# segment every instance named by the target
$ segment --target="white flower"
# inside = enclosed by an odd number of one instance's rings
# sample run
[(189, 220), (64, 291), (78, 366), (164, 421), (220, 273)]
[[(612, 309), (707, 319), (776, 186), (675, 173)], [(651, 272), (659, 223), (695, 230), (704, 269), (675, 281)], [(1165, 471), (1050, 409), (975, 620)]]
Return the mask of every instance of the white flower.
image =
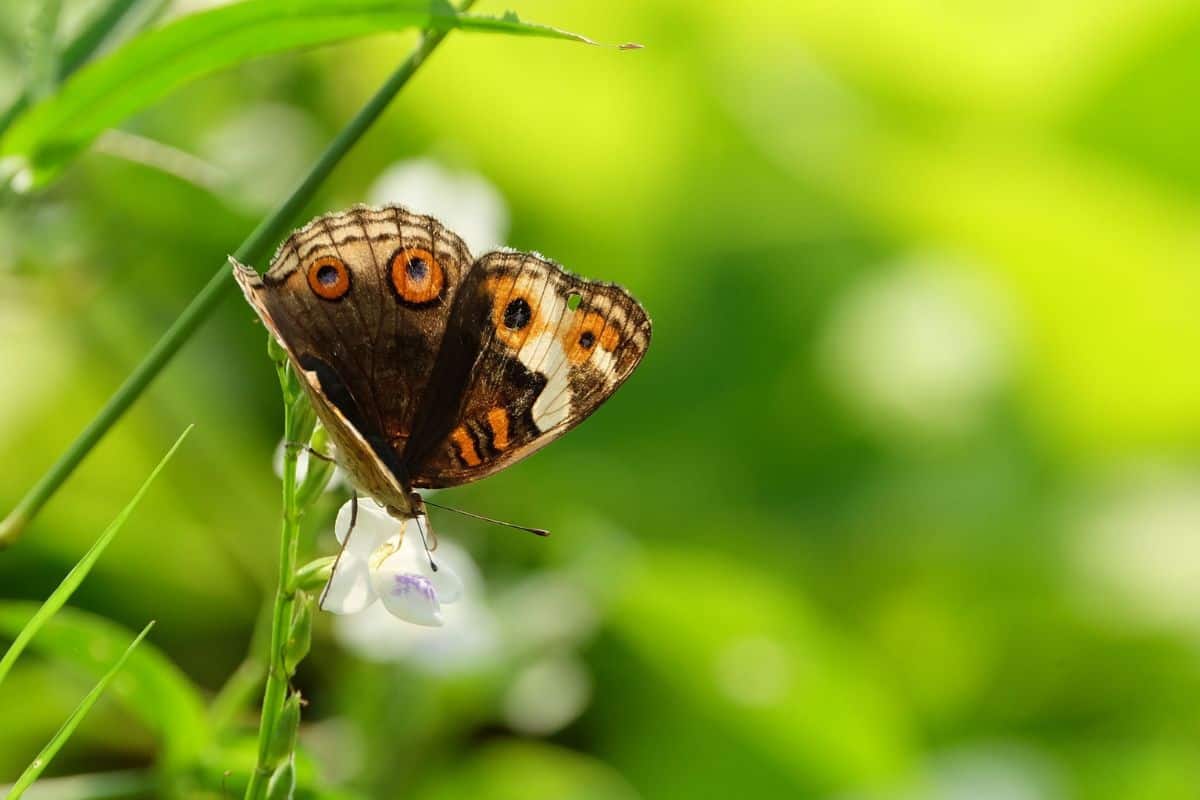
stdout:
[(353, 501), (347, 502), (339, 511), (335, 525), (335, 534), (343, 547), (321, 601), (321, 609), (339, 614), (357, 614), (378, 603), (394, 617), (419, 625), (435, 627), (443, 625), (442, 605), (453, 603), (463, 595), (463, 584), (453, 569), (427, 552), (417, 520), (400, 521), (392, 518), (380, 504), (370, 499), (360, 499), (358, 505), (357, 518), (352, 530), (350, 525)]
[(398, 625), (381, 603), (372, 604), (361, 613), (338, 617), (333, 632), (343, 646), (365, 659), (380, 663), (401, 662), (431, 674), (440, 675), (475, 672), (495, 665), (502, 655), (504, 642), (503, 629), (486, 600), (481, 576), (468, 553), (444, 537), (440, 537), (435, 557), (440, 572), (451, 569), (464, 586), (462, 599), (442, 609), (443, 626), (437, 628)]
[(399, 203), (416, 212), (434, 216), (460, 235), (472, 253), (478, 255), (503, 244), (508, 228), (508, 209), (501, 194), (482, 176), (466, 171), (450, 171), (433, 159), (421, 158), (396, 163), (390, 167), (375, 181), (368, 193), (369, 202), (377, 205)]

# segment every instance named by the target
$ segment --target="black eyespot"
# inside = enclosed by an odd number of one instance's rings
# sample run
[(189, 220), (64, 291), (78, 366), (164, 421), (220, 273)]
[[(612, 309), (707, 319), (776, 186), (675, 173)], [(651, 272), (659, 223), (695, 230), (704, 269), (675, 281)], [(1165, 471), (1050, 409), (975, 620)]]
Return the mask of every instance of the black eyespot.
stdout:
[(334, 267), (330, 265), (323, 265), (317, 269), (316, 277), (317, 281), (322, 285), (327, 287), (332, 286), (338, 282), (340, 277), (338, 270)]
[(428, 272), (428, 265), (421, 257), (413, 257), (406, 263), (406, 271), (409, 278), (414, 281), (423, 281)]
[(521, 298), (516, 298), (509, 303), (506, 307), (503, 316), (503, 323), (509, 330), (519, 330), (528, 325), (532, 317), (531, 308), (525, 299)]
[(586, 331), (580, 336), (578, 344), (585, 349), (589, 349), (595, 344), (595, 335), (590, 331)]

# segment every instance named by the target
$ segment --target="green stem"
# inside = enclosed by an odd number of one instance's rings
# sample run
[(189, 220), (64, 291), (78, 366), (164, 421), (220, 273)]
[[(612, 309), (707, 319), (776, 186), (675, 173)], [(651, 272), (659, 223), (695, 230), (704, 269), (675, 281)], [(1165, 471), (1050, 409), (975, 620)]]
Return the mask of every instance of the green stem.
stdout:
[[(273, 741), (286, 697), (290, 675), (285, 662), (285, 650), (296, 605), (295, 577), (299, 535), (299, 508), (297, 502), (296, 466), (299, 452), (293, 448), (285, 448), (283, 468), (283, 518), (280, 548), (280, 566), (272, 620), (270, 652), (258, 740), (257, 764), (248, 784), (245, 797), (249, 800), (262, 797), (276, 764), (271, 763)], [(292, 435), (296, 425), (295, 404), (287, 391), (286, 364), (280, 366), (281, 385), (284, 390), (284, 437)]]
[(60, 82), (89, 60), (92, 56), (107, 39), (120, 22), (140, 0), (111, 0), (108, 4), (89, 21), (70, 44), (62, 52), (59, 63), (57, 78)]
[[(52, 466), (17, 503), (0, 525), (0, 548), (10, 545), (116, 422), (142, 393), (223, 298), (230, 283), (231, 271), (225, 262), (129, 375), (100, 411)], [(393, 98), (407, 83), (446, 35), (445, 30), (426, 32), (415, 50), (356, 114), (335, 138), (289, 197), (250, 234), (233, 255), (240, 261), (250, 263), (259, 260), (284, 233), (342, 158), (379, 117)], [(475, 0), (464, 0), (459, 8), (465, 12)]]

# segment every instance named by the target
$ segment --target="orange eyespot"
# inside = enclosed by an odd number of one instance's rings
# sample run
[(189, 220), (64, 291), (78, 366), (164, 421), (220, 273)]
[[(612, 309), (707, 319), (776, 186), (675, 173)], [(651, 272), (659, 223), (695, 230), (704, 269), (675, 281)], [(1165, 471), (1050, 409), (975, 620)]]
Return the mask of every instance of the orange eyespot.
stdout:
[(350, 279), (349, 272), (345, 264), (339, 259), (333, 256), (323, 256), (315, 261), (309, 266), (307, 276), (308, 283), (313, 292), (323, 299), (333, 301), (339, 300), (346, 295), (350, 288)]
[(430, 251), (422, 248), (402, 248), (393, 255), (388, 263), (393, 288), (401, 302), (412, 305), (422, 305), (439, 300), (446, 282), (442, 267)]
[(493, 300), (493, 322), (495, 326), (497, 338), (514, 349), (520, 349), (533, 331), (536, 315), (536, 311), (524, 294), (497, 294)]
[(566, 332), (562, 341), (570, 362), (577, 365), (588, 361), (597, 346), (609, 352), (615, 351), (620, 342), (620, 335), (615, 326), (607, 323), (604, 317), (594, 312), (585, 312), (578, 315)]

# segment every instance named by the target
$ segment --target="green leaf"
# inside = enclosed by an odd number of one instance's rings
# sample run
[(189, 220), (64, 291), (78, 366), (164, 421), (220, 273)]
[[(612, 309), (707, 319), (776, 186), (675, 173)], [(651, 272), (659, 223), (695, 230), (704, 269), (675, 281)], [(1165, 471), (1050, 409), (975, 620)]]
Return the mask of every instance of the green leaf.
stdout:
[(457, 13), (448, 3), (435, 0), (250, 0), (186, 16), (161, 28), (140, 35), (106, 57), (89, 64), (69, 80), (58, 93), (25, 112), (0, 141), (0, 182), (11, 180), (19, 190), (46, 183), (101, 132), (155, 103), (174, 89), (201, 76), (269, 54), (335, 42), (369, 34), (413, 28), (472, 30), (592, 42), (584, 37), (549, 27), (527, 23), (510, 14), (500, 18)]
[[(162, 760), (167, 766), (192, 764), (208, 742), (208, 726), (201, 694), (181, 671), (159, 650), (147, 644), (130, 658), (123, 677), (114, 688), (114, 696), (132, 713), (157, 735), (163, 746)], [(65, 608), (48, 621), (38, 637), (31, 644), (32, 651), (42, 656), (69, 663), (93, 675), (101, 675), (129, 639), (128, 630), (104, 618), (71, 608)], [(13, 636), (20, 632), (34, 610), (33, 603), (0, 602), (0, 636)]]
[(16, 800), (37, 780), (48, 764), (74, 732), (80, 723), (124, 666), (129, 657), (148, 634), (154, 625), (152, 620), (123, 652), (76, 708), (47, 744), (16, 781), (7, 796), (8, 800)]
[(16, 635), (12, 644), (0, 661), (0, 683), (4, 680), (16, 659), (45, 623), (62, 608), (87, 575), (136, 507), (151, 484), (174, 454), (191, 430), (190, 425), (179, 437), (142, 484), (132, 498), (36, 612), (28, 620)]

